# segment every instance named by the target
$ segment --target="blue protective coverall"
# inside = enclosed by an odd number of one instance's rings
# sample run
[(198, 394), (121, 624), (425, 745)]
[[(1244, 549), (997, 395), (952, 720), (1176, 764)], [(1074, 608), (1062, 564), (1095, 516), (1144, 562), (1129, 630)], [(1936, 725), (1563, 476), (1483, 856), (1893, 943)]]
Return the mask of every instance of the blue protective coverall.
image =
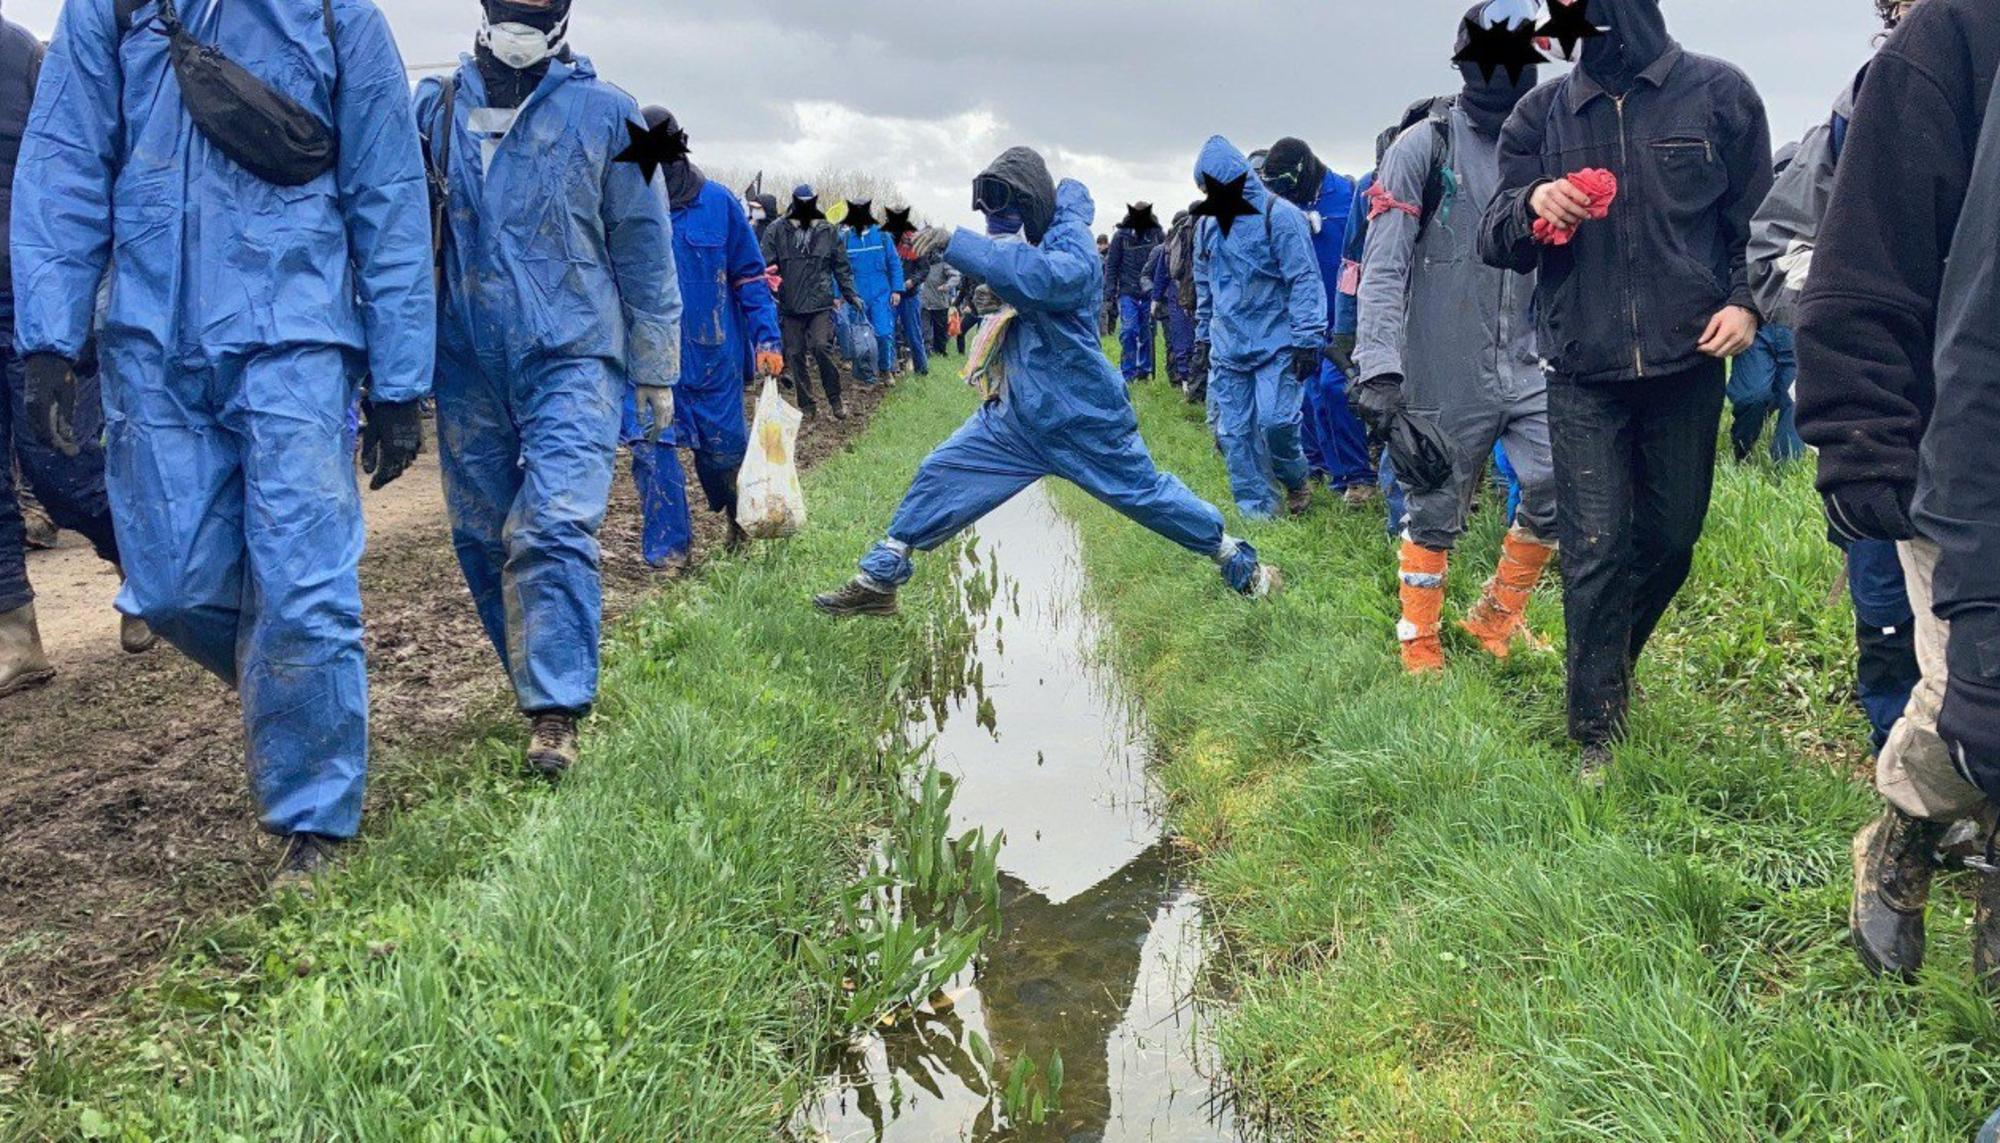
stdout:
[(878, 226), (872, 226), (862, 233), (844, 226), (843, 231), (859, 299), (847, 299), (858, 304), (875, 334), (875, 372), (885, 380), (892, 375), (895, 367), (895, 339), (897, 315), (893, 299), (902, 289), (903, 266), (894, 240)]
[[(1293, 348), (1324, 349), (1329, 308), (1307, 219), (1295, 206), (1272, 194), (1253, 176), (1246, 181), (1245, 198), (1260, 214), (1236, 219), (1226, 238), (1214, 218), (1202, 218), (1196, 237), (1197, 339), (1211, 346), (1210, 400), (1235, 499), (1246, 518), (1269, 519), (1279, 512), (1278, 485), (1290, 491), (1305, 487), (1309, 473), (1301, 442), (1303, 383), (1293, 370)], [(1251, 170), (1241, 151), (1218, 135), (1205, 144), (1195, 169), (1197, 187), (1203, 175), (1222, 184), (1234, 181)]]
[(98, 288), (116, 243), (116, 266), (99, 344), (105, 380), (108, 485), (128, 577), (117, 605), (240, 691), (251, 779), (267, 830), (351, 837), (360, 823), (368, 715), (357, 563), (363, 547), (362, 514), (344, 417), (364, 373), (382, 401), (414, 401), (431, 391), (434, 324), (428, 200), (405, 71), (386, 20), (370, 0), (334, 0), (335, 34), (329, 39), (319, 4), (263, 0), (186, 0), (178, 9), (187, 28), (331, 124), (340, 142), (336, 168), (302, 187), (276, 187), (235, 166), (200, 135), (182, 106), (165, 37), (143, 28), (119, 39), (112, 0), (80, 0), (64, 5), (21, 156), (12, 223), (18, 350), (77, 359), (91, 333)]
[[(1349, 380), (1336, 363), (1326, 360), (1318, 376), (1305, 386), (1303, 413), (1303, 448), (1312, 471), (1324, 475), (1329, 487), (1337, 491), (1374, 485), (1378, 477), (1370, 460), (1366, 431), (1349, 407), (1347, 397)], [(1318, 221), (1313, 230), (1313, 246), (1328, 301), (1328, 329), (1337, 331), (1341, 308), (1340, 282), (1346, 250), (1349, 218), (1356, 202), (1354, 180), (1328, 170), (1313, 212)]]
[(1120, 375), (1103, 354), (1097, 334), (1103, 271), (1091, 231), (1095, 205), (1084, 185), (1068, 179), (1059, 186), (1053, 221), (1039, 246), (1020, 241), (998, 241), (968, 230), (957, 230), (944, 256), (953, 269), (982, 282), (1020, 314), (1002, 349), (1008, 387), (1003, 397), (983, 406), (923, 463), (889, 529), (890, 542), (877, 545), (859, 564), (863, 575), (883, 586), (901, 586), (913, 575), (909, 551), (932, 551), (1046, 475), (1069, 480), (1131, 519), (1196, 553), (1219, 560), (1233, 589), (1247, 591), (1257, 571), (1257, 553), (1247, 544), (1226, 539), (1222, 514), (1152, 462)]
[(1165, 309), (1165, 336), (1170, 378), (1176, 385), (1185, 385), (1191, 377), (1195, 347), (1194, 318), (1181, 303), (1180, 290), (1168, 270), (1168, 245), (1164, 242), (1153, 250), (1145, 276), (1146, 297), (1149, 302)]
[(680, 382), (675, 388), (675, 424), (655, 442), (648, 439), (651, 426), (636, 407), (636, 386), (627, 389), (623, 436), (631, 451), (633, 474), (641, 500), (644, 558), (654, 565), (689, 555), (693, 537), (684, 474), (675, 446), (693, 451), (696, 473), (711, 511), (735, 515), (736, 477), (747, 450), (748, 430), (743, 401), (744, 380), (754, 373), (754, 355), (759, 346), (779, 353), (781, 340), (775, 297), (765, 279), (765, 264), (747, 215), (738, 197), (714, 181), (705, 181), (693, 204), (671, 210), (674, 259), (682, 305)]
[[(520, 709), (527, 714), (586, 711), (596, 699), (601, 614), (599, 529), (607, 510), (627, 384), (674, 386), (680, 374), (680, 298), (666, 196), (645, 180), (638, 165), (613, 160), (630, 145), (627, 123), (641, 123), (632, 97), (599, 79), (587, 58), (555, 60), (487, 161), (469, 119), (488, 104), (481, 72), (468, 54), (457, 71), (443, 291), (438, 314), (437, 404), (445, 490), (454, 543), (481, 619), (512, 680)], [(418, 88), (417, 119), (439, 139), (440, 83), (429, 79)]]

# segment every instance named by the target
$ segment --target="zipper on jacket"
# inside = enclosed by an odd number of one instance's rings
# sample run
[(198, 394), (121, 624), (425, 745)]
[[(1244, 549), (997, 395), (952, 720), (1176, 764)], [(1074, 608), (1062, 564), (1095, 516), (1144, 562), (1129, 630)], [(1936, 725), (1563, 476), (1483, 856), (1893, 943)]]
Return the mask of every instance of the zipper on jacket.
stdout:
[[(1643, 379), (1645, 375), (1643, 360), (1639, 315), (1630, 256), (1631, 245), (1629, 227), (1624, 227), (1626, 234), (1625, 248), (1621, 253), (1621, 261), (1626, 274), (1625, 284), (1632, 331), (1635, 369), (1637, 377)], [(1631, 173), (1624, 107), (1626, 95), (1620, 95), (1613, 99), (1618, 119), (1622, 178), (1629, 178)], [(1620, 211), (1621, 217), (1630, 212)]]

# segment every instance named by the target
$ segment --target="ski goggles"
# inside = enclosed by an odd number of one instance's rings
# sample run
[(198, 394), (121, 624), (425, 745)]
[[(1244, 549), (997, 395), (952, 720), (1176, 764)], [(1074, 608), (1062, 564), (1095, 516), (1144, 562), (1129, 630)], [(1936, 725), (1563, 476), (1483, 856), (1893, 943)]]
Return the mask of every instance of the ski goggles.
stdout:
[(1019, 196), (1012, 186), (995, 176), (982, 176), (974, 181), (972, 207), (977, 211), (988, 214), (997, 214), (1020, 210)]

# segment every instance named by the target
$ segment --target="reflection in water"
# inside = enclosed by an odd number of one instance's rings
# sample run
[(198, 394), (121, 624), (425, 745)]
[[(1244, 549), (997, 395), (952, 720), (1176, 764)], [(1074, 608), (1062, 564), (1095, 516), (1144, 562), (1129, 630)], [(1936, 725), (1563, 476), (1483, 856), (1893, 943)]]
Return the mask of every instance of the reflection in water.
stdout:
[[(1076, 535), (1037, 486), (985, 521), (961, 582), (968, 617), (978, 628), (977, 649), (963, 688), (939, 688), (912, 737), (934, 736), (938, 763), (960, 779), (952, 807), (957, 827), (1005, 831), (1001, 877), (1003, 932), (988, 941), (980, 965), (895, 1029), (856, 1044), (821, 1104), (807, 1113), (801, 1133), (805, 1138), (850, 1141), (1038, 1140), (1204, 1143), (1238, 1138), (1226, 1106), (1215, 1100), (1193, 1002), (1203, 948), (1199, 903), (1181, 880), (1148, 793), (1141, 739), (1124, 703), (1093, 661), (1098, 631), (1081, 608)], [(1006, 1127), (996, 1092), (1018, 1058), (1045, 1065), (1058, 1050), (1065, 1066), (1060, 1110), (1043, 1127)], [(995, 1060), (990, 1081), (971, 1049), (975, 1032), (991, 1045)]]

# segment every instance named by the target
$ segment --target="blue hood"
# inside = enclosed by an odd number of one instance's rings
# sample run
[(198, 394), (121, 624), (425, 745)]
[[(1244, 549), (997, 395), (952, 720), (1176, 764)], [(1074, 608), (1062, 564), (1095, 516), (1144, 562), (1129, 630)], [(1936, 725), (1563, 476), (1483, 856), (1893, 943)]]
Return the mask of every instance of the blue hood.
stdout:
[[(1225, 184), (1251, 174), (1247, 157), (1225, 137), (1218, 135), (1211, 137), (1204, 145), (1197, 162), (1194, 177), (1197, 188), (1201, 188), (1203, 175)], [(1268, 209), (1269, 192), (1260, 179), (1253, 177), (1246, 179), (1245, 199), (1260, 211)]]

